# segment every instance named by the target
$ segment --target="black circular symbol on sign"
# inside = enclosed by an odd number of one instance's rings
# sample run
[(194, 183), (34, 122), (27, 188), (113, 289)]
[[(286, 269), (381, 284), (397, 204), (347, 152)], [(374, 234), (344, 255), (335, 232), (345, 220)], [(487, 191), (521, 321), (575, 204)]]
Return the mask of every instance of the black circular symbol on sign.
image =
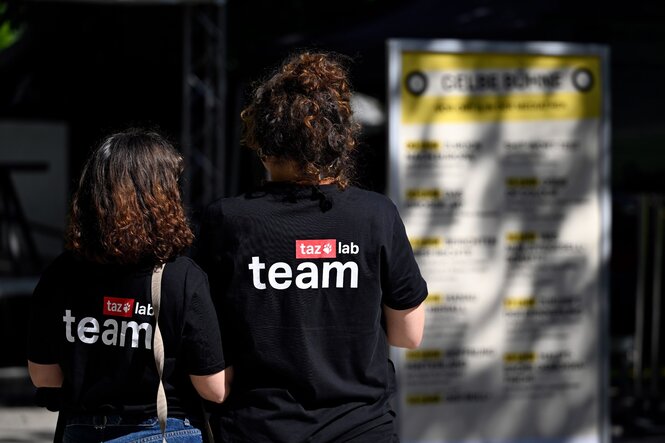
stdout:
[(405, 82), (407, 90), (411, 93), (415, 95), (420, 95), (426, 90), (427, 86), (427, 78), (422, 72), (416, 71), (407, 75)]
[(574, 87), (578, 90), (582, 92), (587, 92), (593, 88), (594, 84), (594, 78), (592, 73), (589, 69), (583, 68), (578, 68), (572, 72), (572, 82)]

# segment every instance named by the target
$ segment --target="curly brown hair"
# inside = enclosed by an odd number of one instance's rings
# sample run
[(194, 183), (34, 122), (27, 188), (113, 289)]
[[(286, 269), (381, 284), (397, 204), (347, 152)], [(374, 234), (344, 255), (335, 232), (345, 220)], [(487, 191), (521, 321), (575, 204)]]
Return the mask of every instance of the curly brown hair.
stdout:
[(92, 153), (83, 169), (77, 190), (73, 196), (66, 235), (66, 248), (91, 261), (102, 263), (128, 264), (165, 262), (183, 252), (193, 242), (193, 236), (182, 204), (178, 180), (183, 171), (183, 159), (171, 144), (157, 132), (134, 128), (108, 136)]
[(243, 123), (243, 143), (262, 157), (271, 156), (275, 158), (295, 161), (302, 170), (304, 179), (324, 177), (334, 178), (340, 186), (345, 187), (351, 178), (353, 167), (351, 153), (356, 147), (360, 125), (354, 121), (350, 102), (352, 94), (346, 65), (350, 58), (334, 53), (312, 52), (305, 51), (288, 57), (271, 77), (254, 88), (249, 105), (240, 113)]

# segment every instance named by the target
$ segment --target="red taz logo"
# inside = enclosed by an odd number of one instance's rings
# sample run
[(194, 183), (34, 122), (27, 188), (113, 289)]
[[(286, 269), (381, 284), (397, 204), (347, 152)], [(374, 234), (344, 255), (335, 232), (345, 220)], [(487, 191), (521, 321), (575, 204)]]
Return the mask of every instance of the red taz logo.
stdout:
[(296, 240), (296, 258), (336, 258), (336, 239), (317, 239), (315, 240)]
[(133, 299), (110, 297), (104, 297), (103, 314), (106, 315), (124, 317), (132, 317), (135, 300)]

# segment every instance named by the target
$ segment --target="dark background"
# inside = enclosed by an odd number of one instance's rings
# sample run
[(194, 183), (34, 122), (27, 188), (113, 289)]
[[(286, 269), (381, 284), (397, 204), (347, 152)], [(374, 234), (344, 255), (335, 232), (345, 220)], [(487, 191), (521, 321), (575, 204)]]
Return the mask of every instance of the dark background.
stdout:
[[(237, 150), (237, 116), (250, 82), (265, 76), (274, 65), (294, 49), (313, 48), (338, 51), (353, 57), (352, 78), (356, 90), (385, 102), (386, 80), (386, 38), (441, 38), (510, 41), (551, 41), (604, 44), (610, 47), (612, 150), (612, 187), (614, 192), (662, 192), (665, 188), (661, 173), (665, 158), (663, 125), (665, 90), (665, 22), (663, 1), (608, 2), (563, 0), (525, 1), (342, 0), (323, 2), (253, 0), (237, 1), (226, 2), (227, 30), (228, 119), (228, 150)], [(91, 145), (109, 131), (132, 124), (158, 126), (178, 140), (182, 109), (182, 4), (150, 4), (128, 5), (123, 2), (80, 2), (28, 1), (14, 4), (5, 15), (24, 28), (22, 39), (0, 54), (0, 118), (66, 121), (70, 129), (70, 170), (75, 177)], [(365, 136), (365, 150), (368, 154), (365, 176), (360, 177), (366, 186), (383, 192), (385, 185), (385, 134)]]
[[(637, 434), (662, 432), (663, 417), (662, 390), (646, 394), (635, 391), (634, 362), (630, 361), (635, 340), (636, 288), (640, 263), (653, 267), (655, 229), (648, 224), (663, 217), (657, 214), (665, 188), (665, 2), (659, 1), (606, 2), (575, 0), (514, 1), (340, 0), (334, 2), (249, 0), (230, 0), (225, 3), (226, 70), (227, 86), (226, 156), (236, 155), (238, 171), (225, 170), (228, 194), (250, 187), (262, 177), (259, 165), (239, 144), (238, 115), (251, 82), (264, 76), (285, 56), (297, 49), (310, 48), (337, 51), (353, 57), (352, 80), (356, 90), (386, 103), (386, 39), (391, 38), (425, 38), (500, 41), (547, 41), (603, 44), (610, 48), (611, 147), (613, 216), (610, 274), (613, 418)], [(9, 20), (23, 31), (17, 43), (0, 52), (0, 120), (65, 122), (68, 128), (70, 189), (90, 148), (107, 132), (133, 125), (157, 127), (177, 141), (181, 137), (183, 105), (183, 4), (151, 2), (129, 5), (124, 2), (28, 1), (8, 3), (0, 22)], [(387, 140), (385, 127), (364, 130), (358, 181), (364, 187), (385, 193)], [(22, 347), (4, 354), (2, 365), (24, 365)], [(648, 251), (640, 250), (640, 235), (645, 235)], [(641, 218), (642, 210), (656, 214)], [(201, 208), (189, 207), (194, 215)]]

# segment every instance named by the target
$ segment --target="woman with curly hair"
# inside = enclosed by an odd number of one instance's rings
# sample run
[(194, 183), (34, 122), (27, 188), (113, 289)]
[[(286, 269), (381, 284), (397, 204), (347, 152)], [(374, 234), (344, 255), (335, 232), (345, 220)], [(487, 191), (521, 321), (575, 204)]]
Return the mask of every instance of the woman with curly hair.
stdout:
[(196, 256), (211, 279), (211, 294), (219, 309), (226, 357), (237, 372), (230, 399), (213, 412), (213, 428), (224, 441), (281, 442), (397, 442), (392, 401), (395, 386), (394, 367), (389, 358), (389, 345), (411, 348), (420, 345), (424, 324), (423, 301), (428, 294), (396, 207), (387, 197), (352, 186), (352, 157), (360, 127), (354, 122), (350, 101), (352, 94), (343, 56), (333, 54), (305, 52), (289, 57), (271, 77), (257, 86), (241, 116), (244, 123), (244, 143), (256, 152), (269, 174), (269, 180), (252, 192), (211, 203), (203, 219)]
[[(149, 441), (161, 441), (163, 433), (157, 418), (157, 386), (163, 384), (168, 412), (164, 434), (168, 441), (193, 442), (202, 440), (201, 431), (194, 425), (201, 416), (201, 401), (195, 393), (212, 402), (221, 402), (227, 395), (227, 380), (218, 323), (210, 296), (207, 276), (193, 261), (180, 255), (194, 240), (182, 206), (178, 181), (183, 169), (183, 160), (169, 142), (157, 132), (131, 129), (108, 136), (88, 159), (72, 201), (66, 239), (66, 250), (43, 273), (34, 292), (28, 343), (29, 373), (36, 387), (63, 387), (61, 412), (66, 418), (64, 441), (104, 441), (123, 442), (152, 437)], [(154, 277), (161, 274), (161, 296), (159, 306), (152, 297)], [(163, 369), (158, 371), (153, 348), (163, 343)], [(158, 314), (159, 330), (156, 324), (156, 310)]]

